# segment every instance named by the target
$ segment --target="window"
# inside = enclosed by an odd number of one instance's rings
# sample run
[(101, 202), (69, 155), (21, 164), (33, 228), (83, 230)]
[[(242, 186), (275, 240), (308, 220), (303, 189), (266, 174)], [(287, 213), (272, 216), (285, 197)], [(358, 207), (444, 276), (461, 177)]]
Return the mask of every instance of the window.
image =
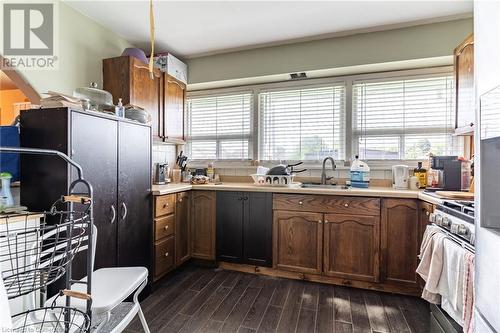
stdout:
[(441, 75), (432, 77), (415, 77), (403, 79), (390, 79), (374, 81), (354, 81), (353, 86), (352, 108), (353, 119), (352, 148), (354, 153), (358, 153), (362, 159), (425, 159), (430, 152), (437, 155), (450, 154), (456, 150), (456, 143), (451, 135), (454, 130), (455, 115), (454, 104), (454, 83), (452, 75)]
[(260, 136), (259, 159), (264, 160), (305, 160), (318, 161), (327, 156), (332, 156), (336, 159), (344, 159), (344, 127), (345, 105), (344, 101), (345, 91), (344, 85), (311, 88), (263, 92), (259, 94), (260, 114)]
[(252, 93), (241, 93), (228, 95), (189, 98), (187, 102), (187, 124), (186, 122), (188, 144), (187, 149), (190, 157), (194, 160), (206, 159), (217, 160), (243, 160), (252, 158), (250, 152), (252, 145), (251, 117), (253, 108), (252, 105)]

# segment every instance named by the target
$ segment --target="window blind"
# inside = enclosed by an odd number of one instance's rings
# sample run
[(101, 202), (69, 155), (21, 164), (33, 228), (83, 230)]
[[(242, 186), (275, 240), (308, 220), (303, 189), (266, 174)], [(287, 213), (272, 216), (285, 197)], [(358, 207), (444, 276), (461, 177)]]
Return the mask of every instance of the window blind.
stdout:
[(261, 160), (309, 160), (314, 161), (321, 160), (328, 155), (338, 159), (344, 158), (345, 108), (345, 85), (339, 85), (310, 88), (263, 92), (259, 94), (260, 116), (260, 131), (259, 154)]
[(250, 151), (251, 147), (252, 134), (251, 129), (252, 97), (252, 93), (242, 93), (238, 94), (188, 98), (187, 103), (187, 115), (186, 119), (187, 137), (187, 149), (191, 159), (198, 160), (208, 159), (213, 160), (217, 159), (222, 160), (237, 160), (250, 159), (251, 155)]
[(416, 77), (400, 79), (390, 79), (382, 81), (355, 81), (353, 85), (353, 138), (352, 143), (354, 152), (364, 159), (425, 159), (430, 152), (436, 155), (453, 154), (456, 148), (456, 143), (451, 134), (454, 130), (455, 117), (454, 98), (454, 83), (452, 75), (442, 75), (435, 77)]

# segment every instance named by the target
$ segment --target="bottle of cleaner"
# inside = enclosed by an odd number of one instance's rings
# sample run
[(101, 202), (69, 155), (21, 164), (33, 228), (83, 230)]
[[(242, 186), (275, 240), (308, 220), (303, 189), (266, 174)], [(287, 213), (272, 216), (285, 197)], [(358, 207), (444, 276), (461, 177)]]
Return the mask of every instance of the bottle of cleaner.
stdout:
[(352, 163), (350, 170), (351, 182), (351, 186), (357, 188), (368, 188), (370, 180), (370, 168), (366, 163), (359, 160), (359, 156), (355, 155), (355, 159)]
[(119, 117), (125, 117), (125, 108), (122, 103), (122, 98), (119, 98), (119, 100), (118, 104), (115, 108), (115, 115)]
[(12, 176), (10, 173), (6, 172), (2, 172), (1, 174), (0, 172), (1, 185), (2, 185), (0, 193), (0, 210), (2, 210), (7, 207), (13, 206), (14, 204), (14, 200), (11, 191), (10, 187), (10, 183)]

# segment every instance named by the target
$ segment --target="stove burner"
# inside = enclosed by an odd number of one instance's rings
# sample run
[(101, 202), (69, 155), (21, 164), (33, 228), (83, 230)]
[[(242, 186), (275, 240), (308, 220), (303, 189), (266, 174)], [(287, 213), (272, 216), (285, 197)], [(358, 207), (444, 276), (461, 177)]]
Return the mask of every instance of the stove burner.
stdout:
[(462, 201), (456, 200), (458, 201), (445, 201), (444, 200), (443, 205), (449, 209), (452, 210), (459, 212), (471, 217), (474, 217), (474, 201)]

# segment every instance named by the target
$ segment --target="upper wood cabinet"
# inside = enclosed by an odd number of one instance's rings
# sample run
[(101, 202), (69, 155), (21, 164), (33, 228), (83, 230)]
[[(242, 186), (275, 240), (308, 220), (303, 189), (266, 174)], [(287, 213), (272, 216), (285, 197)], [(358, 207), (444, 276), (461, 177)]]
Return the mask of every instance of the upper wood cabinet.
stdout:
[(380, 220), (378, 216), (363, 216), (332, 214), (325, 214), (324, 227), (324, 265), (323, 270), (325, 275), (357, 280), (363, 280), (377, 282), (379, 279), (379, 251), (380, 229)]
[(215, 260), (215, 246), (216, 232), (215, 228), (216, 214), (216, 193), (213, 191), (193, 191), (191, 195), (191, 256), (194, 258), (210, 260)]
[(118, 103), (118, 98), (122, 98), (123, 104), (131, 104), (136, 105), (145, 109), (150, 113), (152, 120), (152, 128), (153, 138), (157, 140), (171, 142), (182, 143), (184, 139), (184, 115), (185, 95), (186, 85), (156, 68), (154, 69), (152, 79), (149, 72), (148, 65), (133, 57), (125, 56), (103, 59), (103, 88), (108, 91), (113, 95), (114, 103)]
[(419, 250), (421, 235), (421, 229), (419, 222), (418, 201), (414, 199), (382, 199), (381, 224), (381, 251), (382, 257), (381, 270), (383, 282), (410, 285), (418, 287), (416, 270), (417, 266), (417, 257)]
[(179, 81), (167, 74), (164, 74), (164, 85), (165, 89), (164, 96), (164, 136), (166, 141), (180, 141), (184, 140), (184, 120), (185, 100), (186, 88), (185, 84)]
[(457, 134), (472, 134), (474, 129), (475, 115), (474, 81), (474, 41), (473, 34), (466, 38), (454, 51), (454, 64), (456, 92), (456, 130)]
[(318, 213), (275, 210), (273, 220), (273, 260), (275, 268), (289, 270), (306, 273), (313, 273), (320, 274), (322, 270), (322, 265), (323, 213)]

